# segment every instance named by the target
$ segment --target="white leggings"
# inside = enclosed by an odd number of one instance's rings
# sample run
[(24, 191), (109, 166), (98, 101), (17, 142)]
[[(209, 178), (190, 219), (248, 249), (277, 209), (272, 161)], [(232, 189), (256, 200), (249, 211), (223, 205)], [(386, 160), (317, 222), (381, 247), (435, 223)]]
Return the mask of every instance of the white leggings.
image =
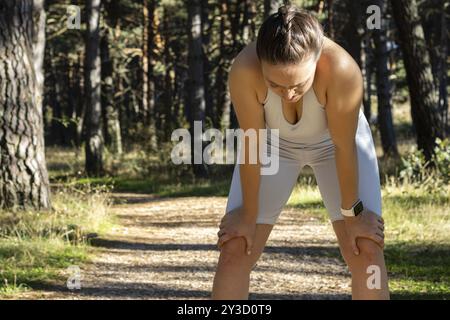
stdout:
[[(260, 175), (260, 182), (257, 224), (275, 224), (284, 206), (288, 200), (296, 183), (302, 169), (306, 164), (312, 168), (317, 183), (325, 206), (332, 222), (344, 219), (340, 212), (341, 198), (335, 160), (335, 146), (330, 138), (315, 144), (293, 143), (279, 138), (279, 168), (277, 173), (273, 175)], [(359, 196), (365, 208), (381, 216), (381, 196), (379, 172), (375, 148), (369, 125), (364, 115), (360, 109), (357, 132), (355, 139), (357, 148), (358, 170), (359, 182), (358, 180)], [(237, 162), (234, 168), (226, 209), (227, 214), (236, 208), (242, 206), (242, 195), (240, 179), (240, 166)]]

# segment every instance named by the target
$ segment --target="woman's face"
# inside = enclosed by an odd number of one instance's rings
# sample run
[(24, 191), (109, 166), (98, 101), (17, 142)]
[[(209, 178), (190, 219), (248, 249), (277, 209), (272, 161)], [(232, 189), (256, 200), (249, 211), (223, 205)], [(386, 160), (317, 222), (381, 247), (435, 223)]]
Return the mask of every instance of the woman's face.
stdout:
[(300, 100), (304, 93), (312, 86), (317, 65), (313, 55), (312, 56), (298, 64), (292, 64), (284, 65), (280, 64), (276, 65), (270, 64), (263, 61), (261, 63), (262, 71), (266, 85), (283, 99), (286, 103), (294, 103)]

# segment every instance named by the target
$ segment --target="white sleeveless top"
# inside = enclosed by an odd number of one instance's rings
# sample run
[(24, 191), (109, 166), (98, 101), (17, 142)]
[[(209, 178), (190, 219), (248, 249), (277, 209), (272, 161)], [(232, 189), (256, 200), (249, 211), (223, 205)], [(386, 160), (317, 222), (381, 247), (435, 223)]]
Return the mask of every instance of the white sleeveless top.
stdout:
[(320, 104), (314, 91), (313, 86), (304, 94), (303, 98), (302, 115), (300, 120), (294, 124), (289, 123), (284, 116), (282, 108), (282, 98), (275, 93), (269, 88), (264, 103), (264, 108), (266, 128), (271, 129), (279, 129), (279, 136), (281, 139), (296, 143), (319, 143), (331, 139), (326, 116), (325, 107)]

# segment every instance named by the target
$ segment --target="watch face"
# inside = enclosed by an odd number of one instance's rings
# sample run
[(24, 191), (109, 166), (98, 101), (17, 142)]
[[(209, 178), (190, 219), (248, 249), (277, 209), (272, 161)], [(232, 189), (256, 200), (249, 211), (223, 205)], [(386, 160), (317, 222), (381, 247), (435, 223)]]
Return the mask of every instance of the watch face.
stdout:
[(362, 212), (363, 210), (363, 205), (362, 201), (359, 201), (357, 205), (354, 207), (354, 211), (355, 215), (356, 216)]

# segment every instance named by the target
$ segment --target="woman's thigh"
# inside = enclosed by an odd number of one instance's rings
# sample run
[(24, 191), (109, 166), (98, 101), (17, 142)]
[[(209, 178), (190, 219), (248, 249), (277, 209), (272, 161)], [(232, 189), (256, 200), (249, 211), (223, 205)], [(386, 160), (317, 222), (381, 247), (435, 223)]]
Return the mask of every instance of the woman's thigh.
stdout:
[[(279, 157), (279, 167), (275, 174), (271, 175), (260, 175), (260, 181), (258, 199), (258, 209), (257, 224), (275, 224), (282, 209), (288, 200), (295, 185), (302, 165), (298, 160), (294, 160), (282, 157)], [(229, 214), (232, 210), (243, 205), (240, 171), (240, 165), (236, 163), (234, 170), (225, 213)]]
[[(378, 163), (374, 144), (369, 125), (363, 113), (360, 112), (357, 131), (355, 138), (357, 152), (358, 174), (358, 196), (362, 201), (365, 208), (381, 216), (381, 190)], [(344, 219), (340, 213), (341, 201), (341, 195), (335, 159), (335, 147), (332, 145), (323, 150), (313, 152), (309, 155), (307, 164), (312, 167), (323, 201), (332, 222)]]

